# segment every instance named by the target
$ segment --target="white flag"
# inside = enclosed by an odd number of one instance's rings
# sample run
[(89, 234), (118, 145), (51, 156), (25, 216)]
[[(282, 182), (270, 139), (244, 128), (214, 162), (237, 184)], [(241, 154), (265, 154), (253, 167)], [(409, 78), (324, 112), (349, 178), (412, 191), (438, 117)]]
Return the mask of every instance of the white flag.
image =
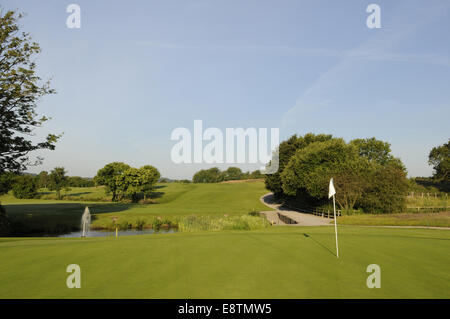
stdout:
[(333, 184), (333, 178), (330, 179), (329, 188), (329, 198), (330, 198), (334, 195), (335, 195), (336, 192)]

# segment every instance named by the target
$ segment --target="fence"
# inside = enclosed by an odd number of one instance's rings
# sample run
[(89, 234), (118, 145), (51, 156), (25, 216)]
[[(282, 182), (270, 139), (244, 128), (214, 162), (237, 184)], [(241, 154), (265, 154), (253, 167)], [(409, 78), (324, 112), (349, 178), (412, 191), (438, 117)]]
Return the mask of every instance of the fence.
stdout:
[[(320, 216), (324, 218), (329, 218), (334, 219), (334, 212), (328, 210), (322, 209), (320, 209), (316, 208), (313, 212), (312, 214), (318, 216)], [(341, 210), (336, 210), (336, 215), (337, 217), (341, 216)]]
[(448, 193), (433, 193), (415, 192), (410, 192), (408, 195), (409, 198), (437, 198), (448, 199)]
[(420, 213), (420, 212), (427, 213), (432, 213), (445, 212), (450, 211), (450, 206), (442, 206), (440, 207), (407, 207), (407, 211), (409, 212)]
[[(334, 215), (333, 211), (329, 210), (329, 209), (313, 207), (312, 206), (306, 207), (307, 206), (299, 207), (294, 207), (290, 205), (286, 204), (285, 205), (285, 206), (295, 211), (298, 211), (302, 213), (313, 214), (311, 215), (319, 216), (325, 218), (329, 218), (334, 219)], [(342, 210), (336, 210), (336, 213), (337, 217), (342, 216), (341, 211)]]

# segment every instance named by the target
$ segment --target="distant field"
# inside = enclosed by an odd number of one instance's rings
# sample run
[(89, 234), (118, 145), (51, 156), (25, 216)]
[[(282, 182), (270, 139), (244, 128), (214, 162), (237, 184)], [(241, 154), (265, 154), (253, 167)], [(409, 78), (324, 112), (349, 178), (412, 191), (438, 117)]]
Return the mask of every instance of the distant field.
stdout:
[[(340, 259), (335, 258), (334, 237), (334, 227), (272, 227), (266, 230), (241, 232), (231, 231), (132, 236), (115, 238), (79, 238), (73, 239), (51, 238), (0, 238), (0, 298), (347, 298), (450, 298), (450, 231), (429, 229), (381, 229), (346, 226), (339, 227)], [(74, 263), (81, 267), (81, 289), (67, 289), (66, 284), (66, 266)], [(381, 289), (369, 289), (366, 285), (368, 264), (378, 264), (381, 268)]]
[[(33, 233), (41, 230), (57, 232), (75, 230), (79, 227), (81, 215), (86, 204), (94, 216), (93, 227), (102, 228), (112, 227), (112, 217), (118, 217), (118, 223), (134, 225), (138, 223), (151, 224), (155, 218), (173, 220), (181, 216), (195, 215), (208, 216), (235, 216), (247, 214), (252, 211), (271, 210), (266, 206), (260, 203), (259, 197), (266, 193), (263, 182), (258, 182), (219, 184), (193, 184), (171, 183), (159, 184), (152, 196), (156, 204), (129, 204), (88, 201), (89, 198), (104, 196), (104, 191), (103, 187), (81, 188), (72, 188), (67, 197), (73, 197), (77, 201), (61, 200), (63, 201), (41, 199), (23, 200), (15, 199), (11, 194), (0, 197), (0, 201), (5, 205), (8, 214), (15, 223), (25, 232)], [(49, 197), (53, 194), (44, 194)]]

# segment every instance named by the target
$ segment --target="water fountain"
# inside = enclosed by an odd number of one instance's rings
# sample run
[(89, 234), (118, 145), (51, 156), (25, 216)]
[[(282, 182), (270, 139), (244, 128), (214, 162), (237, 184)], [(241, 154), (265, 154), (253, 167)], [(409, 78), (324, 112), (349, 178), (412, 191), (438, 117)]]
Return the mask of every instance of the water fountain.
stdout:
[(86, 234), (89, 232), (91, 220), (91, 215), (88, 207), (86, 205), (86, 207), (83, 214), (81, 219), (82, 237), (86, 237)]

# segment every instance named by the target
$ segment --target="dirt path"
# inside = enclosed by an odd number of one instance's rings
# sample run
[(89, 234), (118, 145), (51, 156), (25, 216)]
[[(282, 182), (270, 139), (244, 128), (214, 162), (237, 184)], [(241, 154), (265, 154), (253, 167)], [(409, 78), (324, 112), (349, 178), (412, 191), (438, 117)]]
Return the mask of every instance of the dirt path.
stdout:
[[(312, 215), (291, 210), (282, 206), (281, 204), (275, 202), (273, 193), (268, 193), (260, 198), (261, 202), (267, 206), (276, 210), (277, 211), (266, 211), (261, 213), (265, 214), (267, 219), (274, 224), (279, 225), (302, 226), (318, 226), (331, 225), (331, 220), (317, 216)], [(284, 216), (297, 222), (296, 224), (287, 224), (282, 220)]]

